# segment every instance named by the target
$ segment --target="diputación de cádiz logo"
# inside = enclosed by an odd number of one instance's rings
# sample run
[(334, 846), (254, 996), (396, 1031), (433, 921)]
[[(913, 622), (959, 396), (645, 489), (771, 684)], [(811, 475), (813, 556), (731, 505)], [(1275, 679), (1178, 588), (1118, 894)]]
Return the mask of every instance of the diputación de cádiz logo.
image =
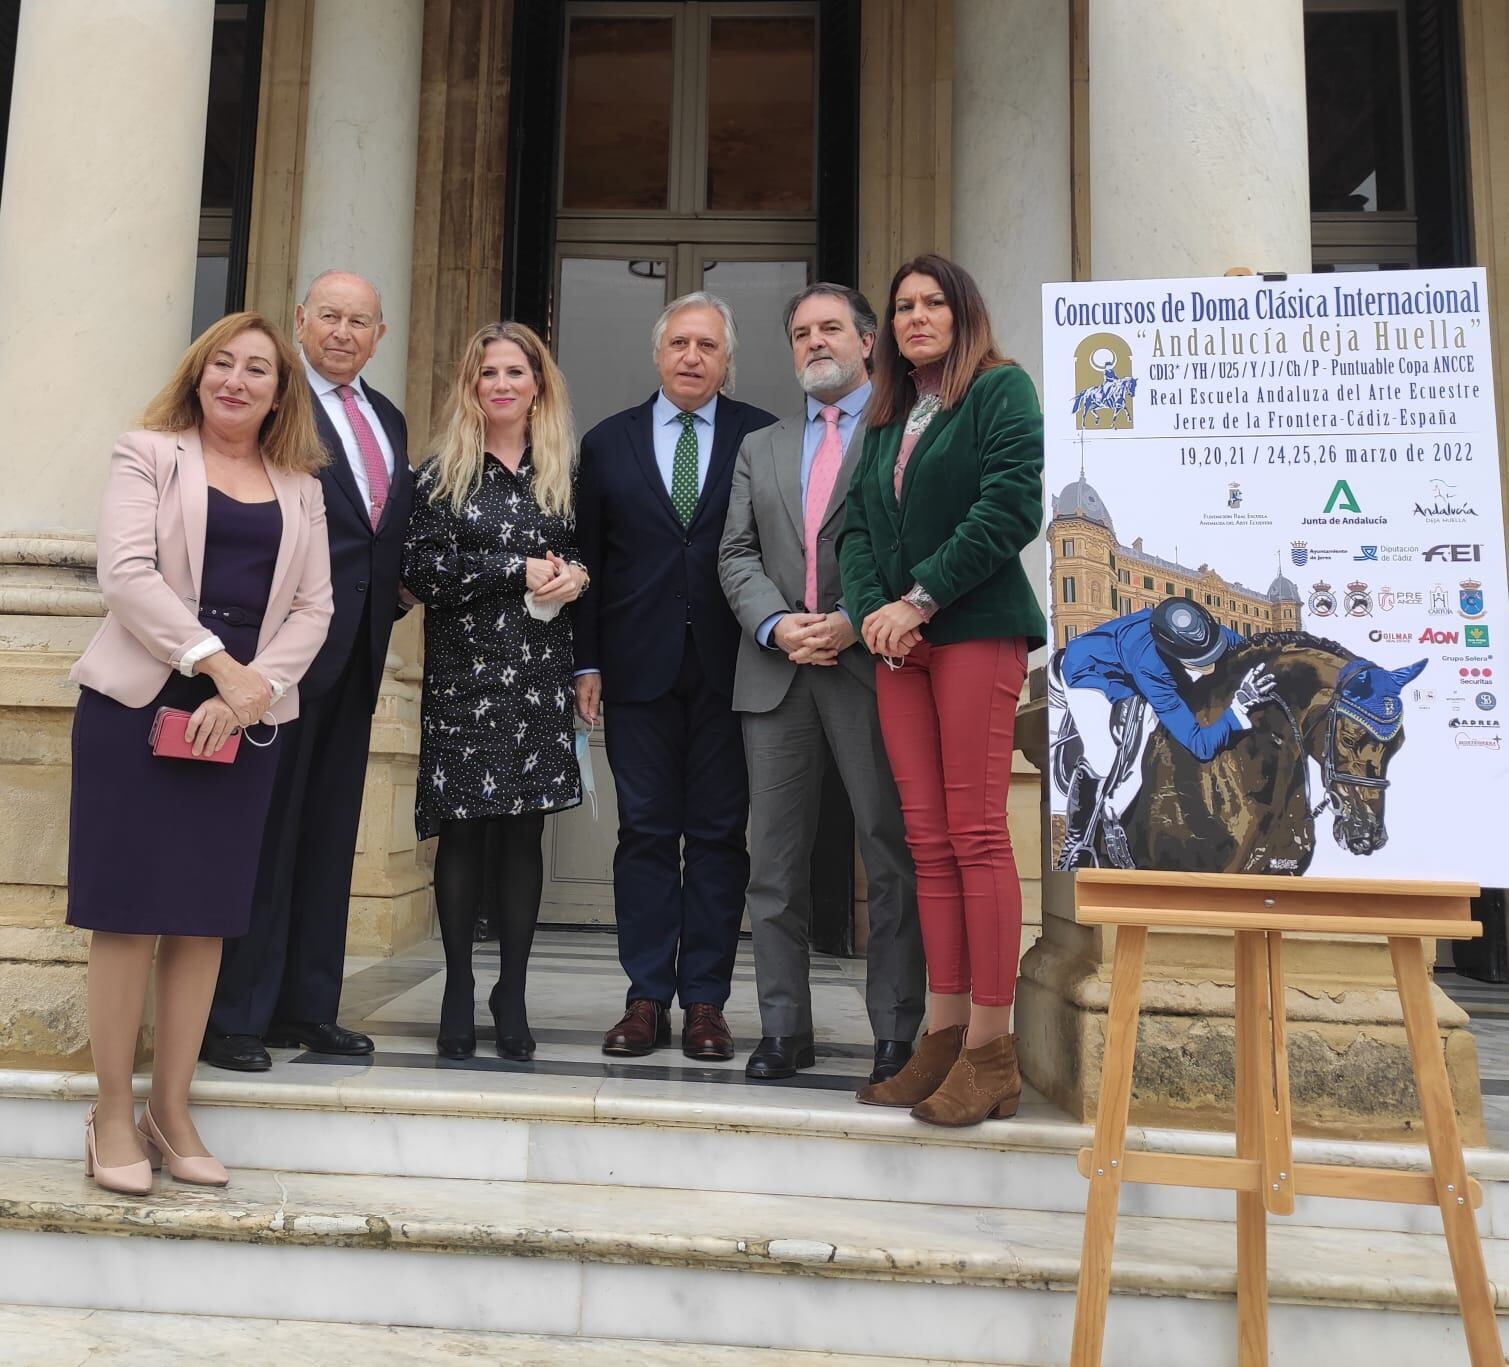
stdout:
[(1134, 427), (1133, 403), (1137, 382), (1132, 373), (1132, 358), (1130, 345), (1116, 333), (1100, 332), (1084, 338), (1075, 350), (1075, 393), (1072, 406), (1077, 430), (1125, 430)]

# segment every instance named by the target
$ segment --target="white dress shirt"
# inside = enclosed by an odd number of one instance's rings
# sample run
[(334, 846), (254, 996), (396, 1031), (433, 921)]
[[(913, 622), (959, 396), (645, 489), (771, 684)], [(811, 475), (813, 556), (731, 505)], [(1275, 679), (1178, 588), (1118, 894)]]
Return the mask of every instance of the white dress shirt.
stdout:
[[(346, 460), (369, 514), (372, 506), (371, 491), (365, 465), (341, 397), (337, 391), (341, 382), (332, 381), (319, 374), (304, 357), (304, 366), (309, 383), (340, 438)], [(394, 452), (386, 432), (359, 376), (352, 382), (358, 409), (367, 420), (381, 449), (390, 480), (394, 470)]]

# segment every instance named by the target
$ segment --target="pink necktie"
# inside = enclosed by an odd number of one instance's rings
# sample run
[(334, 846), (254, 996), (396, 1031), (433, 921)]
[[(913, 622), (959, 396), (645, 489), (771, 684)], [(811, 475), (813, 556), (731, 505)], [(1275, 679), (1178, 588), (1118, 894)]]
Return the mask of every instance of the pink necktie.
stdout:
[(354, 434), (367, 476), (370, 493), (370, 519), (374, 530), (380, 523), (389, 488), (389, 477), (382, 450), (370, 425), (358, 406), (354, 386), (340, 385), (336, 391), (341, 399), (346, 416)]
[(808, 612), (823, 611), (818, 601), (818, 536), (837, 478), (844, 452), (838, 424), (840, 408), (826, 405), (820, 412), (826, 427), (817, 447), (809, 473), (805, 505), (805, 552), (806, 558), (805, 607)]

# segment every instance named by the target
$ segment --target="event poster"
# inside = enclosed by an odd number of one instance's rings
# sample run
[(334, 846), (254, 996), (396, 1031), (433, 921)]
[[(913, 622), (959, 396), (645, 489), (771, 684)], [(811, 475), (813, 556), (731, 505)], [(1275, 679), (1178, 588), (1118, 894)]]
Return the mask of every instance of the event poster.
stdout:
[(1509, 710), (1509, 619), (1485, 272), (1467, 269), (1045, 285), (1044, 387), (1051, 649), (1048, 670), (1053, 865), (1410, 879), (1459, 879), (1508, 886)]

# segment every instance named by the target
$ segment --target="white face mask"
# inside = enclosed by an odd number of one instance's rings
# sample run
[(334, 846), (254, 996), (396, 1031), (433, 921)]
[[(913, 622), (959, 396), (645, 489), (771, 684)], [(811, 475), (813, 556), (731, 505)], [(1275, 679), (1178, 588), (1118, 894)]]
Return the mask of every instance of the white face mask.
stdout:
[(582, 788), (584, 796), (590, 803), (594, 822), (598, 816), (598, 808), (592, 764), (590, 744), (590, 731), (579, 718), (576, 723), (575, 738), (575, 752), (579, 768)]

